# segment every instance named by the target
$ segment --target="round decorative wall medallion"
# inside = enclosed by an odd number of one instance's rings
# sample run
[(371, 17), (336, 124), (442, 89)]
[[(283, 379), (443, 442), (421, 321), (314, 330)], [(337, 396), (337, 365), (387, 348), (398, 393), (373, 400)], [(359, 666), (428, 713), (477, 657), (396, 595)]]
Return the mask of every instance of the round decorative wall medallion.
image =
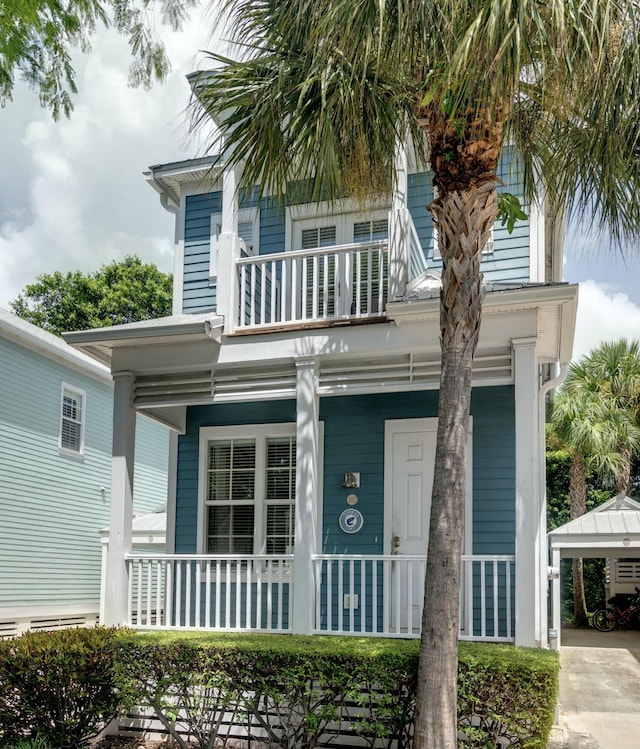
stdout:
[(347, 496), (346, 501), (349, 506), (355, 506), (358, 502), (358, 497), (357, 495), (352, 493)]
[(343, 511), (340, 516), (339, 521), (339, 526), (343, 532), (351, 534), (359, 532), (362, 529), (364, 521), (362, 513), (359, 510), (350, 508)]

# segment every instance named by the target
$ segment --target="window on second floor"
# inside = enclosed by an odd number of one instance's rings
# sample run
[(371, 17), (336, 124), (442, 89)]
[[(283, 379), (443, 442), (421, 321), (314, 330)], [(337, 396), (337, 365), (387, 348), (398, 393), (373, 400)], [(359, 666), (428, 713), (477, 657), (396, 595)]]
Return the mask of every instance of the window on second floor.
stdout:
[[(248, 208), (250, 209), (239, 209), (237, 217), (237, 235), (244, 241), (248, 251), (251, 254), (259, 254), (259, 209)], [(212, 242), (218, 237), (221, 231), (222, 223), (222, 215), (218, 213), (211, 215), (211, 238)]]
[(85, 404), (86, 398), (85, 392), (63, 383), (61, 391), (61, 401), (59, 447), (61, 451), (81, 455), (84, 451)]

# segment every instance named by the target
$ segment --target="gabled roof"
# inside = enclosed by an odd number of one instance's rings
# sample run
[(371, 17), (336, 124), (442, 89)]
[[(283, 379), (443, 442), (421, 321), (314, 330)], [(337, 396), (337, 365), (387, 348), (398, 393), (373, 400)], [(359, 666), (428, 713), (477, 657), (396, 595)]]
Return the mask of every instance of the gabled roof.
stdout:
[(621, 493), (588, 513), (571, 521), (549, 533), (548, 538), (552, 551), (559, 552), (561, 557), (580, 558), (602, 557), (623, 558), (640, 558), (640, 503)]
[[(134, 544), (164, 544), (166, 540), (167, 514), (166, 503), (154, 511), (135, 515), (132, 521), (132, 539)], [(108, 542), (109, 532), (109, 528), (104, 528), (99, 532), (103, 543)]]
[(144, 175), (148, 182), (160, 195), (164, 199), (176, 208), (180, 206), (181, 188), (183, 184), (192, 183), (199, 184), (203, 192), (209, 191), (222, 174), (222, 165), (220, 156), (215, 155), (171, 163), (150, 166)]
[(85, 353), (75, 349), (61, 338), (42, 329), (6, 310), (0, 308), (0, 336), (13, 340), (26, 348), (52, 359), (56, 360), (74, 369), (110, 385), (112, 384), (112, 378), (109, 369)]
[(571, 521), (550, 532), (548, 536), (609, 534), (640, 534), (640, 503), (621, 493), (582, 516)]

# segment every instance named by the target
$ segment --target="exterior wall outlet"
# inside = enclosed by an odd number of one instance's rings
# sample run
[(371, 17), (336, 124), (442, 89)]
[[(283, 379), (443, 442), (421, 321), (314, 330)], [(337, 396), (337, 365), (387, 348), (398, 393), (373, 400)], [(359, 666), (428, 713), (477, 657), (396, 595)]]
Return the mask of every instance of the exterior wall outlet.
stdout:
[(354, 610), (358, 608), (358, 598), (359, 598), (358, 594), (344, 594), (343, 601), (343, 609), (352, 609)]

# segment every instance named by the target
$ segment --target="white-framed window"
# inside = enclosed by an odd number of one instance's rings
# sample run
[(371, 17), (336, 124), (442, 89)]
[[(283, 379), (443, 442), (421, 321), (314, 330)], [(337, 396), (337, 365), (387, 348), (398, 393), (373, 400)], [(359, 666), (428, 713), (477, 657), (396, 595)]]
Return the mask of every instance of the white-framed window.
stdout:
[[(434, 225), (433, 232), (433, 259), (441, 259), (442, 255), (439, 246), (438, 229)], [(492, 227), (490, 236), (482, 252), (482, 256), (494, 254), (494, 228)]]
[(84, 433), (86, 402), (86, 392), (62, 382), (61, 389), (59, 444), (60, 451), (68, 454), (79, 455), (84, 454)]
[[(433, 259), (442, 259), (441, 252), (439, 246), (439, 234), (437, 229), (434, 224), (433, 229)], [(494, 253), (494, 227), (492, 227), (490, 236), (482, 252), (482, 255), (489, 255)], [(434, 185), (434, 200), (437, 196), (438, 192)]]
[(296, 454), (295, 423), (224, 427), (205, 427), (200, 430), (199, 545), (200, 553), (245, 555), (258, 554), (286, 555), (293, 552), (295, 520), (295, 488)]
[(309, 204), (294, 205), (287, 208), (285, 234), (285, 250), (294, 250), (371, 241), (388, 238), (388, 223), (389, 205), (381, 202), (372, 205), (370, 210), (363, 211), (352, 201), (345, 200), (320, 206)]
[[(239, 209), (237, 215), (237, 234), (244, 241), (249, 253), (255, 255), (259, 254), (259, 208), (248, 208), (246, 209)], [(221, 231), (222, 225), (222, 213), (216, 213), (211, 215), (211, 244), (214, 245)]]

